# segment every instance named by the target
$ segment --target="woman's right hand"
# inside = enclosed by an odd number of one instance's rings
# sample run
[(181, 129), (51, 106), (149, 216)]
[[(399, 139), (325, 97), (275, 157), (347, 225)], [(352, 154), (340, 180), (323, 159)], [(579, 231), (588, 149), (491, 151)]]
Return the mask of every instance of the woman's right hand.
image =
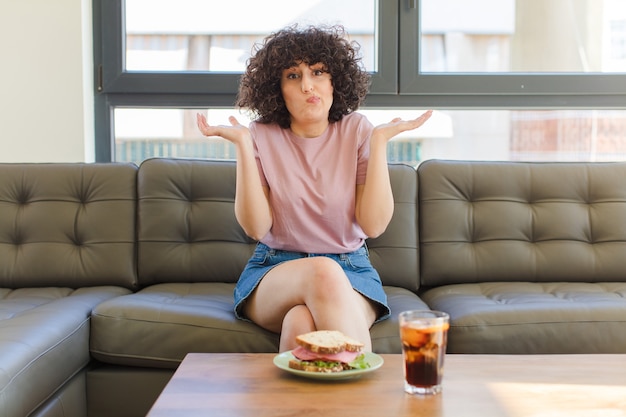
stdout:
[(250, 132), (248, 128), (240, 124), (234, 116), (230, 116), (229, 119), (231, 126), (219, 125), (221, 126), (213, 126), (209, 125), (205, 115), (197, 113), (197, 125), (199, 129), (204, 136), (218, 136), (231, 142), (236, 145), (241, 144), (250, 143), (251, 139)]

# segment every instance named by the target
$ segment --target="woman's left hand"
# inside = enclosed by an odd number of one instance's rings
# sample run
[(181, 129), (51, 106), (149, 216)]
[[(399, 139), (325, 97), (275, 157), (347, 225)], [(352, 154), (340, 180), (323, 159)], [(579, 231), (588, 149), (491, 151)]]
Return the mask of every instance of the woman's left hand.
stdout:
[(375, 127), (372, 134), (372, 139), (377, 137), (387, 141), (399, 134), (406, 131), (413, 130), (423, 125), (431, 116), (433, 111), (429, 110), (424, 113), (415, 119), (406, 121), (399, 118), (394, 119), (388, 123), (379, 125)]

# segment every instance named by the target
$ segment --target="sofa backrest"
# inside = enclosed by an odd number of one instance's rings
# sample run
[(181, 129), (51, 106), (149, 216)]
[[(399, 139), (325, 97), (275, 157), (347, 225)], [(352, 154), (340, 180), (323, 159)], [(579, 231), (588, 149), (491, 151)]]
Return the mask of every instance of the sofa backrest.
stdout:
[(417, 292), (420, 282), (418, 240), (418, 213), (417, 204), (418, 188), (416, 171), (414, 167), (408, 165), (392, 163), (388, 165), (394, 200), (394, 211), (393, 216), (385, 232), (378, 237), (367, 241), (372, 264), (378, 271), (384, 284), (408, 289)]
[(101, 285), (115, 285), (133, 289), (137, 286), (135, 252), (136, 179), (137, 167), (133, 164), (53, 163), (49, 164), (0, 164), (0, 287), (9, 288), (55, 286), (62, 286), (74, 288)]
[(623, 281), (626, 269), (626, 163), (569, 163), (477, 162), (432, 160), (423, 163), (418, 167), (419, 186), (421, 271), (422, 285), (433, 286), (454, 283), (497, 281), (531, 281), (538, 282), (561, 281)]
[[(161, 158), (147, 159), (140, 165), (138, 176), (138, 278), (142, 286), (165, 282), (236, 282), (253, 251), (256, 242), (247, 237), (237, 222), (234, 211), (236, 165), (234, 161)], [(417, 200), (417, 181), (415, 169), (404, 165), (391, 165), (390, 172), (396, 203), (394, 217), (387, 231), (378, 238), (368, 242), (373, 263), (378, 269), (385, 284), (418, 289), (417, 230), (416, 206)]]
[(235, 179), (235, 163), (231, 161), (163, 158), (146, 159), (139, 167), (138, 180), (138, 277), (141, 286), (165, 282), (235, 282), (252, 253), (255, 243), (247, 237), (236, 221), (234, 213)]

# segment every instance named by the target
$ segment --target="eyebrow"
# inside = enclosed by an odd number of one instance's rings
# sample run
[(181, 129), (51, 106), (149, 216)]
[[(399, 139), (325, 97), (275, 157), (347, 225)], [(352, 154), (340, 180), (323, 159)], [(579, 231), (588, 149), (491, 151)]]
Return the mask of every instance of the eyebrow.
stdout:
[[(297, 61), (299, 62), (295, 62), (284, 68), (287, 69), (296, 69), (299, 67), (300, 63), (304, 63), (304, 61)], [(305, 63), (309, 68), (317, 66), (327, 67), (326, 66), (323, 62), (319, 61), (320, 62), (317, 62), (310, 64)]]
[[(324, 72), (330, 73), (329, 69), (326, 65), (321, 62), (316, 62), (318, 63), (308, 65), (308, 69), (309, 68), (313, 70), (320, 70)], [(294, 64), (291, 66), (283, 69), (282, 72), (286, 72), (293, 73), (300, 71), (299, 66), (299, 64)]]

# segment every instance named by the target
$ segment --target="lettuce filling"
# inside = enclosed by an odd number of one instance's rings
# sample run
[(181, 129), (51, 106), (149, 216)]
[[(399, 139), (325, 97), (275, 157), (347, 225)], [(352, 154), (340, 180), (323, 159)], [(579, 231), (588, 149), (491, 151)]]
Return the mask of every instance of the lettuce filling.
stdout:
[(346, 364), (338, 361), (310, 360), (312, 361), (301, 361), (301, 363), (307, 366), (313, 366), (321, 368), (333, 368), (341, 366), (346, 370), (355, 369), (365, 369), (370, 368), (371, 365), (365, 360), (365, 354), (361, 354), (351, 362)]

